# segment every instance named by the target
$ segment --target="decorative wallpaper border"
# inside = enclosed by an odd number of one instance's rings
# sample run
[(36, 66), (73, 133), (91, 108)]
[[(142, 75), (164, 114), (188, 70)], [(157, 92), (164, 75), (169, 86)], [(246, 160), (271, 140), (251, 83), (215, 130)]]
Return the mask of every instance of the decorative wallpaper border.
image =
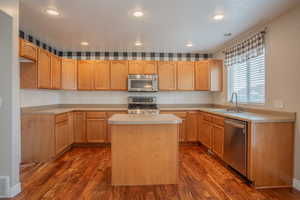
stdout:
[(153, 52), (83, 52), (65, 51), (61, 51), (56, 48), (49, 45), (43, 42), (31, 35), (24, 32), (24, 31), (20, 30), (19, 34), (21, 38), (22, 38), (42, 48), (47, 50), (52, 53), (61, 57), (74, 59), (81, 60), (144, 60), (167, 61), (195, 61), (207, 59), (212, 58), (212, 54), (189, 53), (175, 53)]

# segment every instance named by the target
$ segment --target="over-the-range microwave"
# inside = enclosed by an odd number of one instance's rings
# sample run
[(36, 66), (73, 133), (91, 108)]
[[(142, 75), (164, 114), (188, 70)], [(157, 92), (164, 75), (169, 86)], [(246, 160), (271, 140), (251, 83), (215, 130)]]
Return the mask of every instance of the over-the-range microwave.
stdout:
[(157, 92), (158, 90), (158, 77), (156, 74), (150, 75), (145, 75), (129, 74), (128, 77), (128, 91), (131, 92)]

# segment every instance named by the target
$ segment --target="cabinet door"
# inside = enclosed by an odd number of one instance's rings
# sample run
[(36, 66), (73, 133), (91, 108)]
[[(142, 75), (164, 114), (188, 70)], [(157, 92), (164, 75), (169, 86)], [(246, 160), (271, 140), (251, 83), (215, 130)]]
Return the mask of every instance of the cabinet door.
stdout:
[(210, 79), (209, 70), (210, 72), (209, 65), (209, 61), (197, 61), (195, 65), (195, 84), (196, 82), (195, 89), (198, 90), (205, 91), (209, 91), (210, 89)]
[(107, 141), (107, 120), (103, 118), (104, 119), (89, 119), (88, 117), (87, 122), (87, 142), (90, 143), (103, 143)]
[(50, 53), (47, 52), (47, 51), (40, 49), (39, 48), (38, 61), (38, 88), (47, 89), (51, 89), (51, 60)]
[(184, 142), (188, 140), (186, 138), (187, 122), (187, 112), (181, 111), (183, 112), (171, 111), (163, 111), (160, 113), (165, 114), (173, 114), (182, 119), (182, 123), (179, 126), (179, 140), (180, 142)]
[(74, 143), (74, 114), (75, 113), (71, 112), (69, 113), (68, 114), (69, 130), (69, 135), (68, 144), (70, 145)]
[(186, 124), (187, 122), (186, 137), (186, 141), (190, 142), (194, 142), (198, 141), (198, 113), (196, 112), (189, 112), (187, 117)]
[(62, 59), (62, 89), (67, 90), (76, 90), (77, 88), (77, 61), (72, 59)]
[(58, 57), (54, 55), (51, 55), (51, 69), (52, 85), (52, 89), (61, 89), (61, 59)]
[(129, 74), (144, 74), (144, 61), (129, 61)]
[(210, 123), (205, 121), (204, 119), (201, 124), (201, 130), (199, 136), (199, 138), (200, 142), (208, 148), (211, 148), (212, 146), (212, 127)]
[(224, 127), (220, 126), (218, 126), (214, 125), (212, 128), (212, 148), (213, 152), (217, 154), (220, 158), (223, 158), (224, 146)]
[(210, 91), (222, 91), (223, 87), (223, 61), (221, 60), (212, 60), (209, 62), (210, 68), (210, 78), (211, 80)]
[(111, 61), (111, 73), (110, 71), (111, 89), (114, 90), (127, 90), (128, 74), (128, 61)]
[(93, 77), (94, 79), (93, 72), (93, 61), (85, 60), (80, 60), (82, 61), (78, 61), (78, 89), (81, 90), (90, 90), (94, 89), (94, 84)]
[(144, 61), (144, 64), (143, 71), (144, 69), (143, 73), (146, 74), (157, 74), (157, 62), (155, 61)]
[(84, 112), (75, 112), (73, 116), (74, 118), (74, 142), (77, 143), (85, 143), (87, 142), (86, 133), (86, 113)]
[(195, 70), (195, 64), (194, 62), (190, 62), (186, 61), (188, 62), (178, 62), (177, 69), (177, 86), (178, 90), (194, 90), (194, 82)]
[(64, 149), (68, 147), (69, 141), (69, 126), (68, 121), (64, 121), (56, 124), (55, 129), (55, 147), (56, 155), (62, 152)]
[(99, 90), (106, 90), (110, 89), (110, 62), (108, 61), (95, 61), (94, 66), (94, 89)]
[(20, 40), (20, 47), (19, 45), (20, 50), (19, 51), (20, 57), (23, 57), (29, 59), (33, 61), (36, 61), (37, 59), (38, 54), (38, 50), (37, 46), (36, 46), (33, 44), (25, 40), (21, 39)]
[(177, 89), (176, 82), (176, 71), (177, 66), (176, 62), (158, 62), (158, 66), (159, 82), (159, 89), (162, 90), (175, 90)]

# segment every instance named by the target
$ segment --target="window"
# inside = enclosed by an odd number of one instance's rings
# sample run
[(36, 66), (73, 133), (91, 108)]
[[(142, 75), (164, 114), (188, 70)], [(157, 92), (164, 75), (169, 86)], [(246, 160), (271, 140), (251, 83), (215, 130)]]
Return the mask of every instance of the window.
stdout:
[(256, 57), (250, 58), (243, 62), (234, 64), (234, 65), (228, 67), (228, 100), (230, 100), (233, 92), (237, 92), (238, 96), (238, 101), (242, 103), (265, 103), (265, 52), (264, 49), (262, 54)]

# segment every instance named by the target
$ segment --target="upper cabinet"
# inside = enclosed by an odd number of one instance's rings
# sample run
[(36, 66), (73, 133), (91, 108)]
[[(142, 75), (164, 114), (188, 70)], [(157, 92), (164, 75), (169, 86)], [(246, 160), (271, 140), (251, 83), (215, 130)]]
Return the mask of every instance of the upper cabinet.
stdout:
[(162, 90), (170, 91), (178, 89), (177, 88), (177, 66), (177, 62), (168, 62), (160, 61), (162, 62), (158, 62), (158, 66), (159, 84), (159, 89)]
[(45, 89), (51, 89), (51, 84), (52, 86), (51, 79), (51, 56), (49, 52), (45, 50), (41, 49), (39, 49), (38, 54), (38, 63), (37, 61), (38, 69), (38, 88)]
[(157, 65), (156, 61), (145, 61), (138, 60), (134, 61), (129, 61), (129, 74), (156, 74), (157, 72)]
[(61, 77), (62, 83), (62, 89), (67, 90), (76, 90), (77, 88), (77, 61), (72, 59), (62, 59), (62, 69), (61, 73), (62, 73)]
[(53, 55), (51, 55), (51, 71), (52, 87), (50, 88), (55, 89), (61, 89), (61, 70), (62, 72), (61, 58), (57, 56)]
[(36, 61), (37, 59), (38, 54), (38, 50), (37, 46), (36, 46), (33, 44), (23, 39), (20, 39), (19, 53), (20, 57), (26, 58), (32, 60), (32, 61)]
[(79, 61), (78, 62), (78, 89), (81, 90), (91, 90), (94, 88), (93, 71), (94, 62), (89, 60), (81, 60)]
[(195, 89), (194, 84), (195, 86), (195, 64), (194, 62), (184, 61), (179, 61), (181, 62), (177, 62), (177, 89), (180, 90), (188, 90), (190, 91)]
[(110, 88), (110, 61), (95, 61), (94, 64), (94, 74), (93, 72), (94, 80), (94, 89), (97, 90), (109, 90)]
[(110, 73), (111, 87), (112, 90), (127, 90), (128, 70), (128, 61), (111, 61), (111, 69)]
[(196, 90), (205, 91), (222, 91), (222, 78), (223, 64), (222, 60), (204, 60), (206, 61), (202, 61), (196, 62), (195, 67), (195, 88)]

